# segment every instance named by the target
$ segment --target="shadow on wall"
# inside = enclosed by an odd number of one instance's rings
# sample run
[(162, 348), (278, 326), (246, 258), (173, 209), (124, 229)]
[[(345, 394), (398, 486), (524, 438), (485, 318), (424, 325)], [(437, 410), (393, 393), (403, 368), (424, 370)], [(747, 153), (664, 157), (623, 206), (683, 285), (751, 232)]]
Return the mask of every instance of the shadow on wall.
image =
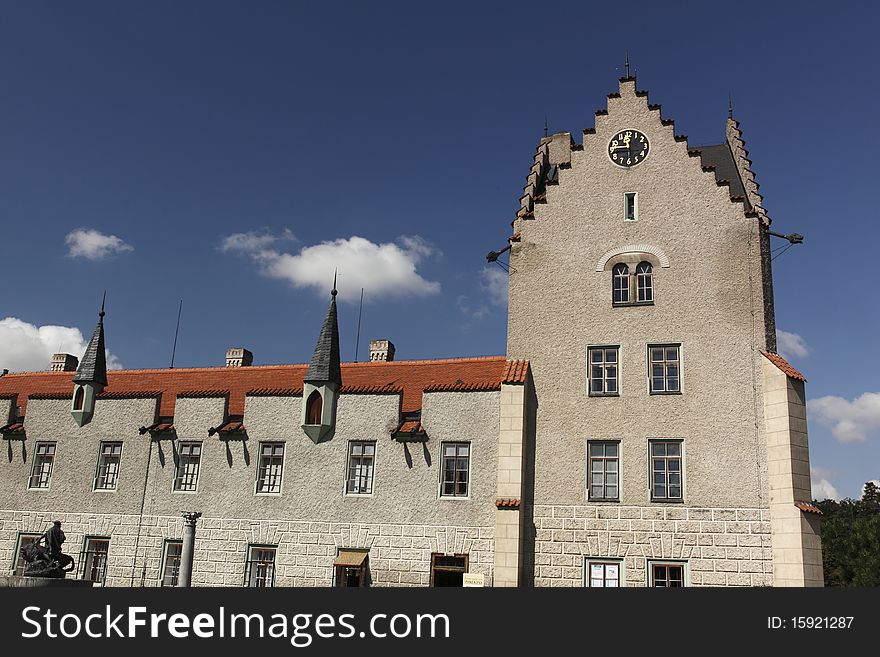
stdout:
[(522, 504), (523, 508), (523, 557), (522, 578), (519, 586), (526, 587), (533, 587), (535, 575), (535, 554), (536, 532), (534, 520), (535, 462), (535, 454), (536, 418), (539, 405), (530, 369), (526, 386), (526, 417), (524, 453), (523, 494)]

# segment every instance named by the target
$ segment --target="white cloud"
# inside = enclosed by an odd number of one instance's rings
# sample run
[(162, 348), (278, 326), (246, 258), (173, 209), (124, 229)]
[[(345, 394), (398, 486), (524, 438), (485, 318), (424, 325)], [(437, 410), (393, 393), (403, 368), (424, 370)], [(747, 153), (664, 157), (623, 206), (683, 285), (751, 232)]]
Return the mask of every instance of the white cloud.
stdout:
[(296, 255), (270, 248), (280, 240), (293, 238), (286, 230), (280, 237), (264, 233), (241, 233), (225, 237), (219, 246), (222, 251), (246, 254), (257, 264), (261, 273), (267, 276), (288, 281), (297, 287), (310, 287), (323, 294), (328, 294), (332, 283), (334, 270), (338, 270), (339, 299), (355, 303), (360, 299), (360, 287), (365, 288), (365, 299), (432, 295), (440, 292), (440, 283), (424, 279), (415, 269), (424, 258), (440, 254), (427, 242), (419, 236), (403, 236), (395, 243), (377, 244), (359, 236), (323, 242), (303, 248)]
[(810, 354), (811, 350), (803, 338), (799, 334), (782, 330), (777, 330), (777, 346), (780, 353), (787, 358), (791, 357), (804, 358)]
[(482, 269), (480, 273), (480, 286), (486, 292), (491, 303), (497, 306), (505, 306), (508, 301), (508, 274), (499, 267), (493, 267), (487, 266)]
[(94, 229), (79, 228), (69, 233), (65, 238), (65, 243), (69, 246), (68, 257), (83, 257), (95, 261), (100, 260), (115, 254), (132, 251), (133, 247), (114, 235), (106, 235)]
[(880, 393), (867, 392), (851, 401), (838, 396), (827, 396), (809, 400), (808, 409), (817, 421), (830, 427), (832, 434), (842, 443), (857, 442), (865, 442), (868, 434), (880, 430)]
[(813, 498), (820, 501), (827, 499), (840, 500), (840, 495), (836, 488), (828, 479), (829, 474), (827, 470), (817, 467), (811, 467), (811, 483)]
[[(13, 317), (6, 317), (0, 321), (0, 369), (4, 368), (14, 372), (27, 371), (45, 371), (49, 369), (52, 353), (69, 353), (81, 358), (88, 344), (79, 328), (50, 325), (38, 327)], [(108, 369), (121, 369), (122, 365), (116, 356), (107, 352)]]

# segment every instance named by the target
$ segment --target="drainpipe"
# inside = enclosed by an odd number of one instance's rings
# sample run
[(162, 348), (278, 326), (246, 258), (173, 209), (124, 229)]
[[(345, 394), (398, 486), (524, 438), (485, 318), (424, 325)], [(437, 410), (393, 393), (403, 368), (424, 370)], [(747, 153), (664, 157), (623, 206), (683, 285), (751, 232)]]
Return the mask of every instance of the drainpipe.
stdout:
[(196, 522), (203, 515), (199, 512), (186, 512), (182, 514), (184, 519), (184, 530), (180, 568), (178, 578), (178, 587), (190, 587), (194, 556), (194, 547), (196, 527)]

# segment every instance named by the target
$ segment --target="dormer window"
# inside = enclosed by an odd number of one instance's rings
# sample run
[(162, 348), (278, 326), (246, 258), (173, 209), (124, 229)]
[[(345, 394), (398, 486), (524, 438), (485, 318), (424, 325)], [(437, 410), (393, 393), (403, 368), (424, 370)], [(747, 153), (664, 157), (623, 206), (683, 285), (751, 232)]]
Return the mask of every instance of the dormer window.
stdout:
[(319, 425), (322, 423), (323, 401), (321, 394), (318, 390), (314, 390), (309, 397), (307, 403), (307, 415), (306, 424), (313, 425)]

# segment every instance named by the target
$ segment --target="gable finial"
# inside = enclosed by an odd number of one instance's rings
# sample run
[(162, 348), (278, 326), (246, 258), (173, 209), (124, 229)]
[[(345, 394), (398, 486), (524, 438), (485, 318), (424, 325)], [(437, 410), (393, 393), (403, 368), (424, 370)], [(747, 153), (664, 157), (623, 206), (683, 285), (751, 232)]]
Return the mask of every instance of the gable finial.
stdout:
[(626, 51), (625, 66), (625, 77), (628, 78), (630, 77), (630, 66), (628, 54), (628, 50)]
[(336, 297), (337, 293), (336, 285), (337, 279), (337, 268), (335, 268), (334, 271), (334, 277), (333, 286), (331, 292), (331, 296)]
[(732, 96), (729, 92), (728, 114), (728, 118), (733, 120), (733, 109), (732, 100)]
[(99, 317), (102, 318), (105, 316), (105, 310), (106, 290), (103, 293), (101, 307), (99, 313)]
[(548, 121), (547, 114), (545, 111), (544, 130), (544, 137), (546, 138), (548, 135), (549, 130), (548, 125)]

